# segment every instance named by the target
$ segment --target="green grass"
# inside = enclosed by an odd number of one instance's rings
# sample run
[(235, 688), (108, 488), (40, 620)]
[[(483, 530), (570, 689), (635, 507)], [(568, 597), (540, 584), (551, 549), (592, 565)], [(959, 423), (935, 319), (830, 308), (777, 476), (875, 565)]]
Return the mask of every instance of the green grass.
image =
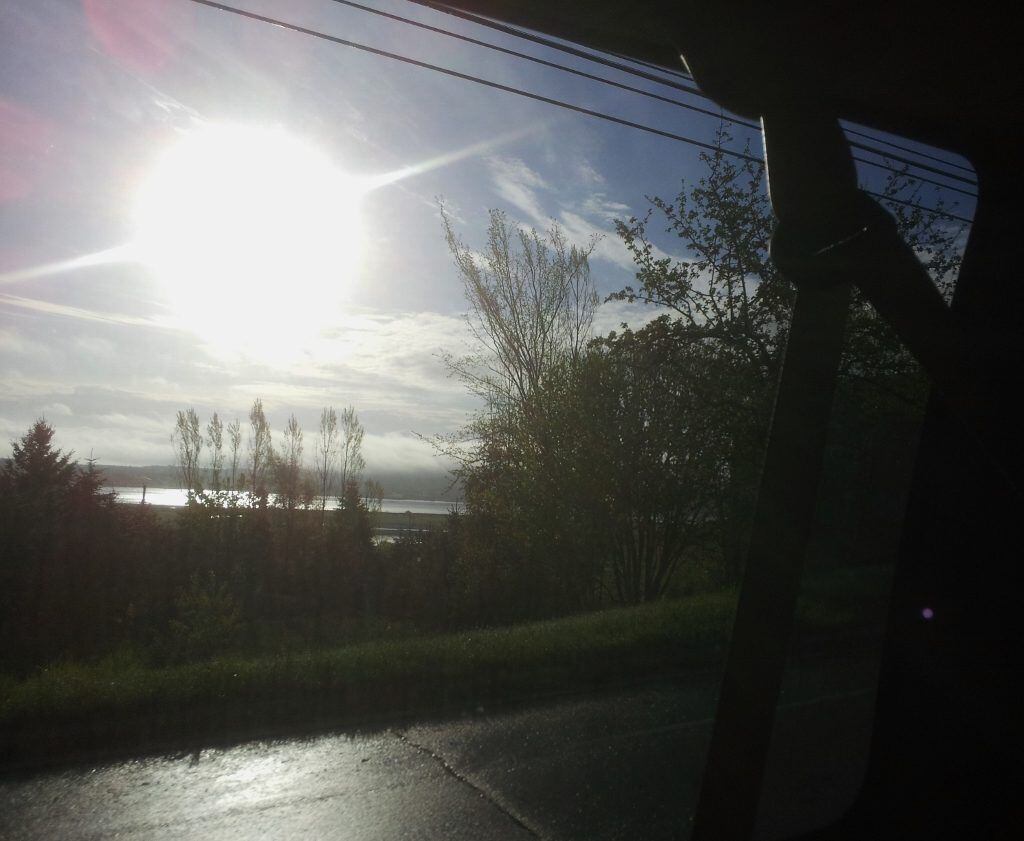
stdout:
[[(157, 743), (178, 738), (205, 738), (233, 732), (314, 727), (356, 719), (460, 708), (483, 701), (594, 687), (696, 667), (720, 667), (735, 605), (735, 593), (727, 591), (516, 626), (428, 637), (412, 637), (256, 658), (228, 658), (163, 668), (152, 667), (129, 656), (113, 657), (97, 664), (58, 664), (22, 681), (0, 677), (0, 745), (11, 758), (60, 755), (79, 748)], [(885, 571), (859, 570), (810, 580), (800, 604), (800, 633), (821, 634), (878, 626), (880, 594), (889, 583)]]
[(136, 661), (112, 658), (95, 665), (59, 664), (21, 682), (7, 681), (0, 707), (0, 726), (28, 715), (62, 716), (133, 710), (155, 703), (174, 704), (284, 692), (332, 692), (380, 683), (422, 684), (484, 679), (528, 685), (546, 673), (576, 672), (601, 666), (610, 657), (639, 653), (645, 663), (659, 662), (678, 645), (699, 645), (724, 639), (734, 604), (731, 594), (721, 593), (536, 623), (438, 636), (362, 643), (334, 649), (300, 652), (261, 658), (225, 658), (173, 667), (153, 668)]

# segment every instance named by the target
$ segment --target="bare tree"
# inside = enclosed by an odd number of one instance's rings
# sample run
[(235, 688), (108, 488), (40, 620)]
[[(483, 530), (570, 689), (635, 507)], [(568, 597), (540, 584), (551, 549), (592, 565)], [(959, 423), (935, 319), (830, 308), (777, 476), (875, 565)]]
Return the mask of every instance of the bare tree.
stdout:
[(325, 511), (328, 497), (332, 489), (335, 469), (338, 459), (339, 439), (338, 418), (334, 407), (327, 407), (322, 410), (316, 449), (316, 459), (315, 468), (321, 500), (321, 512)]
[(241, 442), (242, 438), (241, 428), (239, 420), (236, 418), (229, 424), (227, 428), (231, 451), (231, 465), (230, 488), (232, 491), (237, 490), (236, 478), (240, 459)]
[(362, 445), (364, 434), (364, 429), (353, 406), (350, 405), (342, 411), (340, 421), (340, 460), (341, 486), (343, 493), (349, 482), (359, 483), (365, 464), (362, 454)]
[(175, 428), (172, 437), (177, 462), (180, 472), (182, 484), (190, 495), (199, 489), (200, 479), (199, 457), (204, 443), (198, 416), (193, 407), (186, 410), (177, 412)]
[(367, 479), (364, 484), (364, 493), (363, 498), (364, 504), (368, 512), (372, 514), (382, 512), (384, 493), (384, 488), (380, 483), (372, 479)]
[(265, 416), (261, 398), (256, 398), (250, 411), (249, 418), (250, 422), (249, 449), (250, 484), (253, 504), (257, 503), (261, 493), (265, 492), (264, 481), (267, 468), (273, 460), (273, 451), (271, 430)]
[(223, 423), (215, 411), (207, 426), (207, 439), (211, 454), (210, 462), (211, 478), (211, 483), (214, 490), (221, 490), (221, 476), (224, 458), (223, 447)]
[(544, 235), (518, 228), (499, 210), (490, 210), (487, 249), (482, 259), (458, 239), (442, 207), (442, 216), (447, 242), (460, 275), (469, 309), (467, 320), (478, 353), (468, 358), (446, 357), (449, 368), (491, 406), (511, 403), (524, 407), (542, 383), (547, 372), (562, 361), (577, 361), (590, 337), (592, 321), (599, 299), (590, 276), (589, 257), (597, 242), (592, 240), (584, 249), (568, 243), (557, 223)]
[(301, 427), (293, 413), (285, 426), (283, 443), (275, 463), (275, 470), (277, 482), (277, 503), (289, 510), (296, 508), (300, 503), (302, 495), (302, 468), (303, 434)]

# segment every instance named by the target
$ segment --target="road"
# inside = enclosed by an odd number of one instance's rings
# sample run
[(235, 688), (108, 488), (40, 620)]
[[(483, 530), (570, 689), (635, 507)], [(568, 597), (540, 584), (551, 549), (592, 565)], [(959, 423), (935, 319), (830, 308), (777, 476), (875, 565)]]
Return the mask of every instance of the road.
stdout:
[[(717, 686), (707, 675), (665, 683), (547, 701), (514, 710), (479, 710), (453, 721), (403, 727), (367, 735), (331, 734), (308, 739), (252, 743), (182, 755), (145, 758), (0, 779), (0, 837), (7, 839), (255, 839), (429, 839), (518, 841), (522, 839), (685, 839), (706, 752)], [(866, 756), (874, 674), (869, 662), (848, 661), (790, 670), (774, 735), (768, 780), (762, 800), (759, 837), (770, 838), (823, 824), (839, 815), (856, 793)]]

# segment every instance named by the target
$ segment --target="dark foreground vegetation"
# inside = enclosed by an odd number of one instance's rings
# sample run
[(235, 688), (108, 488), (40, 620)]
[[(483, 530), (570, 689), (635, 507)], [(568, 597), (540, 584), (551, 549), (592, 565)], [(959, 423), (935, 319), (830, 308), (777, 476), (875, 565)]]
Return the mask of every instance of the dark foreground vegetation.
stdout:
[[(371, 726), (411, 715), (460, 713), (483, 704), (507, 704), (553, 693), (592, 691), (650, 679), (669, 680), (694, 669), (717, 671), (722, 663), (735, 604), (735, 592), (727, 591), (510, 627), (427, 637), (408, 637), (261, 657), (225, 656), (198, 663), (158, 667), (121, 652), (93, 664), (65, 663), (48, 668), (23, 681), (7, 680), (0, 686), (0, 747), (10, 763), (67, 758), (84, 751), (179, 749), (197, 744), (263, 735), (312, 731), (332, 726)], [(801, 599), (795, 658), (858, 656), (872, 647), (881, 631), (891, 571), (890, 567), (870, 567), (811, 577)]]

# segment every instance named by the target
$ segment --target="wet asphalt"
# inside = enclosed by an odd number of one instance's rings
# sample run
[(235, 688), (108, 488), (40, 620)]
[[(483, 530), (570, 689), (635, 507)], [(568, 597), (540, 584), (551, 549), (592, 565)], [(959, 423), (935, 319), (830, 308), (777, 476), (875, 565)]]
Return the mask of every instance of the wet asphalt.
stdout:
[[(400, 839), (553, 839), (686, 839), (707, 749), (718, 683), (709, 675), (695, 675), (665, 683), (545, 701), (511, 710), (478, 709), (456, 720), (390, 729), (367, 735), (328, 734), (304, 739), (255, 742), (185, 754), (152, 757), (0, 778), (0, 839), (275, 839), (296, 838), (362, 841)], [(870, 661), (844, 661), (791, 669), (782, 698), (762, 800), (758, 836), (765, 839), (814, 828), (837, 818), (854, 798), (862, 776), (870, 732), (874, 671)]]

